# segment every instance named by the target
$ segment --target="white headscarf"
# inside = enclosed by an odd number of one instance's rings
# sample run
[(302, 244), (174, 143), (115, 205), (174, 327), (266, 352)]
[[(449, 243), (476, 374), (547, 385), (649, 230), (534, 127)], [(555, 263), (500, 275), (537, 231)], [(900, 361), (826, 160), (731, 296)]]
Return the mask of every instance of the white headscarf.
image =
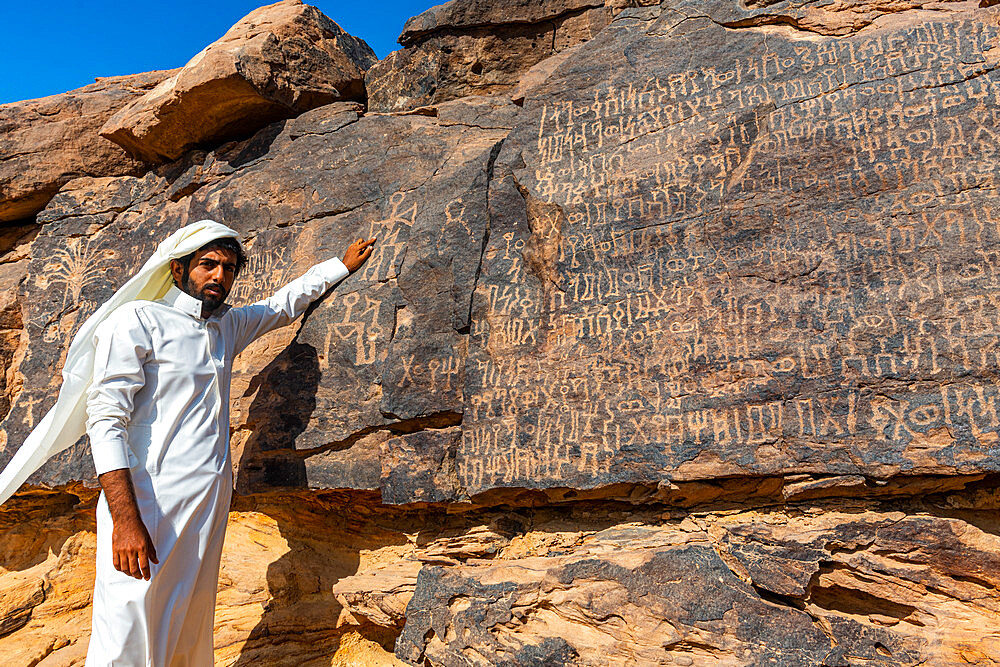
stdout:
[(74, 444), (86, 431), (86, 394), (92, 381), (95, 351), (93, 337), (98, 325), (120, 306), (132, 300), (155, 300), (165, 295), (172, 283), (169, 260), (178, 259), (195, 251), (212, 240), (228, 237), (239, 239), (235, 230), (211, 220), (202, 220), (180, 228), (159, 244), (155, 252), (139, 271), (106, 302), (84, 322), (71, 343), (62, 372), (63, 381), (56, 403), (33, 429), (0, 475), (0, 505), (13, 495), (24, 481), (50, 458)]

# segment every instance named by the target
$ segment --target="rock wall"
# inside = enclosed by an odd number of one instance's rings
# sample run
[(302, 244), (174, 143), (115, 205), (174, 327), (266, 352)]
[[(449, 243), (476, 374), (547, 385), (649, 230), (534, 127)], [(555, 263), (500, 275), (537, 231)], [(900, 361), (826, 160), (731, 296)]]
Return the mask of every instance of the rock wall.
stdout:
[[(3, 229), (0, 463), (6, 462), (55, 397), (62, 359), (76, 329), (169, 231), (206, 216), (238, 228), (250, 248), (250, 266), (232, 294), (236, 304), (257, 300), (361, 235), (379, 238), (371, 259), (295, 323), (254, 343), (234, 365), (232, 447), (236, 486), (215, 618), (218, 664), (600, 665), (663, 664), (987, 665), (1000, 663), (1000, 575), (997, 266), (996, 110), (1000, 101), (1000, 12), (977, 2), (543, 2), (452, 0), (408, 21), (399, 51), (372, 65), (361, 42), (309, 7), (288, 0), (252, 13), (203, 54), (242, 48), (268, 66), (246, 70), (257, 94), (234, 106), (227, 87), (176, 85), (214, 78), (198, 57), (156, 88), (103, 113), (134, 129), (122, 143), (139, 160), (126, 170), (48, 176), (33, 196), (44, 203)], [(81, 665), (88, 631), (96, 487), (85, 439), (42, 469), (0, 512), (0, 653), (30, 665)], [(228, 119), (198, 135), (149, 129), (144, 119), (170, 87), (174, 119), (213, 113)], [(261, 90), (315, 102), (264, 113)], [(93, 126), (84, 133), (91, 146), (121, 136)], [(25, 103), (0, 106), (0, 118), (14, 118)], [(276, 54), (300, 54), (282, 70)]]

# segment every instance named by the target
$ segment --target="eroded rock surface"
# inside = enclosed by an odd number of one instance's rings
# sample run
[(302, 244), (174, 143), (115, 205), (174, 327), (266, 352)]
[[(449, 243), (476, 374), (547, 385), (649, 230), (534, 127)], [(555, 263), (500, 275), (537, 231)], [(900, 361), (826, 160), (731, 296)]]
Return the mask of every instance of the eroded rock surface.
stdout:
[(153, 163), (178, 159), (190, 148), (204, 143), (244, 137), (275, 119), (286, 118), (338, 100), (364, 100), (363, 72), (378, 59), (364, 41), (352, 36), (318, 10), (297, 0), (283, 0), (251, 12), (221, 37), (192, 58), (180, 71), (139, 99), (119, 110), (100, 130), (101, 135), (121, 145), (131, 154)]
[(606, 26), (613, 13), (612, 3), (601, 0), (563, 0), (486, 2), (479, 0), (451, 0), (409, 20), (399, 40), (405, 48), (392, 53), (369, 70), (366, 81), (371, 109), (377, 111), (401, 111), (469, 95), (496, 95), (512, 89), (527, 70), (542, 60), (591, 38)]
[[(421, 569), (406, 613), (406, 625), (397, 645), (397, 654), (415, 664), (427, 657), (432, 664), (615, 664), (922, 664), (932, 654), (957, 663), (971, 656), (994, 655), (999, 646), (980, 632), (996, 614), (997, 536), (959, 520), (868, 511), (861, 515), (831, 511), (819, 517), (791, 517), (767, 512), (705, 517), (660, 525), (618, 524), (578, 537), (572, 550), (545, 548), (456, 566), (431, 566)], [(977, 562), (964, 558), (975, 553)]]
[(996, 136), (986, 123), (996, 92), (997, 23), (981, 11), (895, 16), (886, 29), (825, 39), (782, 28), (730, 29), (692, 9), (668, 7), (624, 13), (530, 95), (496, 162), (490, 190), (491, 233), (476, 291), (466, 384), (465, 437), (457, 455), (461, 486), (471, 494), (501, 486), (600, 486), (616, 482), (800, 473), (888, 478), (902, 473), (943, 475), (997, 470), (995, 277), (998, 203), (994, 188)]
[[(461, 421), (462, 387), (472, 291), (486, 235), (486, 178), (498, 144), (509, 128), (509, 101), (472, 100), (442, 104), (437, 116), (359, 116), (359, 105), (339, 102), (273, 125), (244, 142), (228, 144), (211, 153), (194, 152), (187, 162), (139, 177), (76, 180), (67, 186), (37, 218), (45, 224), (36, 238), (19, 299), (30, 344), (19, 369), (26, 383), (5, 423), (8, 444), (0, 458), (6, 461), (54, 399), (60, 376), (54, 375), (79, 324), (128, 277), (132, 256), (147, 256), (163, 236), (188, 221), (214, 216), (244, 233), (250, 251), (249, 278), (234, 288), (234, 304), (263, 298), (319, 260), (340, 252), (356, 237), (378, 237), (376, 250), (361, 270), (348, 278), (300, 324), (273, 333), (253, 345), (234, 366), (234, 455), (241, 491), (266, 490), (276, 487), (377, 488), (382, 471), (377, 457), (351, 457), (345, 466), (329, 460), (347, 446), (365, 450), (381, 430), (400, 432), (453, 425)], [(33, 481), (49, 484), (94, 479), (85, 442), (52, 461)], [(416, 499), (396, 491), (397, 503)]]
[(0, 105), (0, 223), (29, 219), (42, 209), (59, 189), (71, 179), (82, 176), (113, 176), (142, 173), (148, 167), (129, 155), (116, 144), (98, 135), (99, 128), (119, 109), (140, 97), (176, 71), (170, 70), (122, 76), (100, 78), (96, 83), (58, 95)]
[[(740, 510), (706, 507), (695, 513), (601, 501), (535, 508), (478, 509), (455, 514), (440, 507), (394, 507), (381, 504), (376, 493), (303, 493), (238, 499), (231, 513), (219, 585), (216, 618), (216, 664), (443, 665), (653, 665), (814, 664), (839, 665), (996, 664), (1000, 643), (991, 631), (1000, 610), (996, 490), (929, 495), (916, 502), (886, 504), (840, 501)], [(74, 509), (70, 494), (20, 495), (0, 516), (5, 537), (0, 555), (0, 651), (16, 664), (76, 665), (82, 661), (88, 637), (93, 560), (93, 496)]]

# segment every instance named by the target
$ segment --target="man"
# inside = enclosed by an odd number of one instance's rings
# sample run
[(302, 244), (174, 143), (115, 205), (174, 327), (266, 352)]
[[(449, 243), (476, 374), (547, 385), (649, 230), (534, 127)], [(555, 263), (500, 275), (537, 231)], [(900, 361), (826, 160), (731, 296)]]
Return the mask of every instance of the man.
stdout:
[(220, 560), (232, 489), (232, 474), (229, 459), (229, 399), (231, 366), (235, 356), (260, 335), (291, 322), (330, 287), (361, 266), (371, 253), (375, 239), (353, 241), (343, 257), (321, 262), (269, 298), (245, 307), (232, 308), (224, 303), (246, 259), (233, 231), (214, 223), (228, 234), (211, 240), (192, 253), (169, 262), (173, 284), (161, 299), (128, 301), (111, 312), (95, 329), (93, 379), (86, 396), (87, 430), (102, 492), (97, 506), (97, 557), (92, 630), (87, 666), (210, 667), (213, 663), (214, 610)]

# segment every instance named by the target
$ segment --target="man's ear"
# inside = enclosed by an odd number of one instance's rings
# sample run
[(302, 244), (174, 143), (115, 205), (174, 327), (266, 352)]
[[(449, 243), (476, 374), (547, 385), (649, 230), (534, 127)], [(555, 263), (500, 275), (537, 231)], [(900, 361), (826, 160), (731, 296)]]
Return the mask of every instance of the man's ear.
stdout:
[(170, 271), (175, 283), (179, 285), (182, 279), (183, 275), (183, 268), (180, 262), (175, 259), (170, 259)]

